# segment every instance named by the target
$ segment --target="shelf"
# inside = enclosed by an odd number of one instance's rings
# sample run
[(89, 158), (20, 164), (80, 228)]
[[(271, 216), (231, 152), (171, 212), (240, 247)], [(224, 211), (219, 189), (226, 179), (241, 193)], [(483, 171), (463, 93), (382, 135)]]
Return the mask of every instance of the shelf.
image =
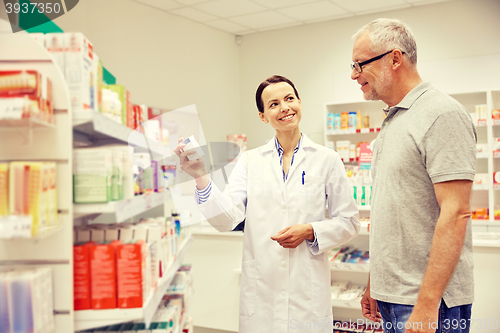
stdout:
[(344, 263), (346, 262), (330, 262), (330, 266), (331, 270), (340, 271), (357, 272), (368, 273), (370, 269), (370, 265), (368, 264)]
[(488, 191), (489, 189), (489, 185), (487, 184), (473, 184), (472, 190), (473, 189), (475, 191), (485, 190)]
[(473, 246), (480, 247), (500, 247), (500, 233), (495, 233), (490, 232), (486, 233), (474, 233), (473, 236)]
[(364, 128), (362, 129), (354, 129), (334, 130), (327, 130), (325, 131), (326, 135), (348, 135), (361, 134), (376, 133), (380, 132), (381, 128)]
[(43, 129), (55, 129), (57, 125), (35, 118), (24, 118), (20, 119), (0, 119), (0, 128), (24, 128), (28, 129), (32, 128)]
[(333, 298), (332, 299), (332, 306), (335, 307), (340, 308), (357, 309), (361, 310), (361, 307), (360, 300), (344, 300)]
[(74, 131), (86, 134), (91, 138), (91, 141), (100, 141), (103, 143), (112, 143), (125, 144), (150, 152), (153, 156), (155, 161), (172, 155), (169, 148), (145, 136), (145, 134), (127, 127), (107, 117), (100, 113), (92, 111), (73, 112), (73, 127)]
[(165, 192), (147, 194), (120, 201), (92, 204), (73, 204), (73, 211), (75, 215), (81, 216), (95, 214), (114, 214), (113, 223), (117, 223), (125, 221), (125, 220), (133, 217), (150, 209), (158, 206), (166, 202), (169, 198), (169, 191), (163, 191)]
[(143, 308), (127, 309), (92, 310), (75, 311), (75, 330), (84, 330), (106, 326), (136, 320), (144, 320), (148, 328), (154, 315), (163, 297), (175, 274), (181, 265), (194, 238), (190, 237), (184, 241), (184, 242), (174, 262), (168, 269), (164, 277), (158, 283), (156, 290), (145, 302)]
[[(31, 236), (32, 217), (28, 215), (9, 215), (7, 216), (0, 216), (0, 240), (8, 241), (13, 240), (11, 241), (26, 240), (26, 241), (33, 240), (41, 240), (46, 238), (58, 232), (63, 229), (62, 223), (57, 226), (47, 227), (39, 231), (37, 236)], [(17, 226), (13, 229), (9, 229), (9, 225), (13, 223)], [(7, 235), (10, 233), (15, 233), (15, 236)], [(3, 230), (2, 226), (7, 227)]]

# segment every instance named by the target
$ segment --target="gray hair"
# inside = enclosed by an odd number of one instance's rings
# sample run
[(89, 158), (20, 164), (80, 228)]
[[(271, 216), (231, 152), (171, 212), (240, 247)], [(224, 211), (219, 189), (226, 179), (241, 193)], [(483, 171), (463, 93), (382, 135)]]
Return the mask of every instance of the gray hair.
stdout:
[(394, 49), (398, 49), (404, 51), (412, 65), (416, 65), (417, 61), (417, 47), (415, 38), (409, 27), (399, 20), (395, 19), (379, 18), (369, 23), (361, 28), (353, 36), (353, 40), (356, 40), (367, 32), (371, 42), (370, 48), (373, 53), (380, 54)]

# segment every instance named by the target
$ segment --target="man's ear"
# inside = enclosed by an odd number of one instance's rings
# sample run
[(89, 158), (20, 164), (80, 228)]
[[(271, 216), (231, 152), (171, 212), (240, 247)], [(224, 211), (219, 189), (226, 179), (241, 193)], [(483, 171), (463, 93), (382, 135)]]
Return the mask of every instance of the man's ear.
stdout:
[(399, 66), (401, 66), (403, 59), (403, 54), (401, 50), (397, 49), (395, 49), (392, 54), (392, 68), (395, 69), (399, 68)]

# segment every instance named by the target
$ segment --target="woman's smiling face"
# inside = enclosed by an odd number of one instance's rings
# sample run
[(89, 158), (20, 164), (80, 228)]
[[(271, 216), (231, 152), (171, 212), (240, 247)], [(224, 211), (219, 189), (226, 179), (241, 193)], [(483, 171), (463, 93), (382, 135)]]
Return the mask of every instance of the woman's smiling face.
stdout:
[(294, 129), (298, 126), (301, 119), (301, 101), (295, 94), (293, 87), (289, 84), (285, 82), (278, 82), (280, 83), (271, 84), (264, 89), (262, 93), (262, 100), (264, 108), (264, 112), (259, 112), (259, 115), (262, 121), (269, 122), (274, 129), (278, 131), (289, 131)]

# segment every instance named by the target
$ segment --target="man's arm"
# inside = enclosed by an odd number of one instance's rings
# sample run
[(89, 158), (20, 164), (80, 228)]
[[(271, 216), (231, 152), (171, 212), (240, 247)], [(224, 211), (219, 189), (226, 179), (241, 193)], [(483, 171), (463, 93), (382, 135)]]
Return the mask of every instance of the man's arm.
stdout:
[[(437, 322), (440, 301), (458, 263), (464, 242), (468, 220), (471, 216), (470, 205), (470, 198), (472, 182), (468, 180), (455, 180), (434, 184), (435, 194), (440, 207), (440, 215), (437, 222), (433, 238), (429, 261), (416, 304), (408, 322), (422, 323), (423, 331), (435, 331), (429, 327), (429, 322)], [(418, 330), (407, 329), (406, 332), (413, 332)]]

